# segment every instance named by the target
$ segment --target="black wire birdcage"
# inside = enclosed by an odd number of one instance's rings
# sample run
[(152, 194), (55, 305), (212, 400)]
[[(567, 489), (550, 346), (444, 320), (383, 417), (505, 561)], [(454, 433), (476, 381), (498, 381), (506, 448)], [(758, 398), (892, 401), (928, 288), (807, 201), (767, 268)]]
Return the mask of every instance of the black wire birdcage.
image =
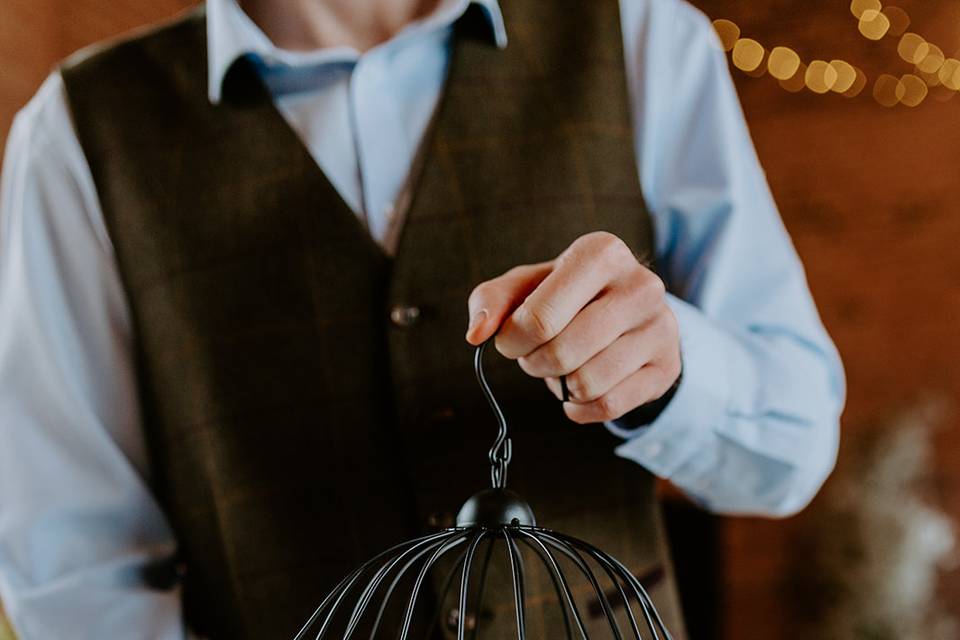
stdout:
[[(489, 454), (492, 487), (470, 497), (460, 510), (453, 527), (396, 545), (376, 556), (349, 574), (328, 594), (294, 639), (396, 638), (400, 640), (425, 640), (440, 637), (441, 626), (461, 640), (492, 636), (483, 633), (486, 620), (483, 598), (491, 592), (490, 573), (495, 550), (500, 549), (505, 584), (495, 590), (501, 595), (511, 590), (510, 636), (494, 636), (527, 639), (525, 583), (532, 568), (547, 574), (566, 639), (598, 637), (672, 640), (670, 634), (641, 582), (621, 562), (585, 541), (537, 525), (534, 513), (524, 500), (506, 488), (508, 467), (513, 455), (506, 420), (487, 383), (482, 364), (486, 341), (477, 348), (474, 362), (477, 379), (500, 427)], [(592, 611), (583, 602), (584, 593), (592, 593)], [(578, 588), (567, 574), (571, 569), (578, 575)], [(449, 611), (451, 615), (441, 621), (441, 611)]]

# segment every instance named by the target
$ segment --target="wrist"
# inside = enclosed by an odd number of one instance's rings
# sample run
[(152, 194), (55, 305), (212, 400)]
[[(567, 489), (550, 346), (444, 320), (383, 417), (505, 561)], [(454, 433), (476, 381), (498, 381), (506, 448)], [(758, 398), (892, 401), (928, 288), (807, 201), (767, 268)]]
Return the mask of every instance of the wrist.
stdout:
[(682, 379), (683, 371), (681, 365), (681, 371), (671, 386), (659, 397), (636, 407), (622, 416), (612, 421), (616, 425), (622, 428), (634, 428), (648, 425), (655, 421), (667, 407), (676, 393)]

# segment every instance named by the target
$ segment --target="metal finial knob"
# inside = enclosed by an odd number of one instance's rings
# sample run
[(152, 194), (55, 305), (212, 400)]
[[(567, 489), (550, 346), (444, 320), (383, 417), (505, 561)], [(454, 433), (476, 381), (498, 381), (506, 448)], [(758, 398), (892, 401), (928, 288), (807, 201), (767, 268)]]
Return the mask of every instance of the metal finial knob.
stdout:
[(532, 510), (525, 500), (512, 491), (494, 488), (481, 491), (473, 495), (464, 503), (457, 516), (456, 523), (457, 527), (466, 527), (477, 526), (487, 528), (495, 528), (503, 526), (536, 526), (535, 517)]

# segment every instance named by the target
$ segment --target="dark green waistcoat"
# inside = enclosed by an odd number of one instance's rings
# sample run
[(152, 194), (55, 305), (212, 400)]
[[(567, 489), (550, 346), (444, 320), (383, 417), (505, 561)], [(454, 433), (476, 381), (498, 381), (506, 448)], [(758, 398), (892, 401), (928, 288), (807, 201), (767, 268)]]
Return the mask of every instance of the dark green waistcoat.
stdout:
[[(581, 234), (604, 229), (622, 237), (639, 256), (650, 255), (651, 230), (636, 174), (617, 1), (503, 0), (509, 46), (499, 51), (472, 9), (458, 24), (448, 81), (428, 139), (396, 259), (387, 257), (325, 177), (243, 60), (227, 76), (221, 105), (207, 99), (205, 16), (201, 10), (164, 27), (69, 61), (63, 70), (72, 115), (96, 184), (134, 320), (141, 401), (153, 472), (151, 482), (180, 542), (188, 624), (215, 639), (290, 637), (328, 589), (354, 565), (395, 543), (449, 522), (465, 498), (490, 484), (486, 454), (497, 428), (471, 373), (472, 350), (464, 341), (467, 297), (472, 287), (517, 265), (552, 259)], [(514, 363), (489, 354), (490, 378), (512, 425), (514, 456), (509, 485), (531, 502), (540, 524), (582, 537), (611, 553), (652, 583), (652, 593), (678, 637), (682, 634), (652, 478), (642, 467), (614, 456), (617, 440), (600, 425), (574, 426), (541, 381), (528, 378)], [(551, 585), (528, 583), (528, 638), (559, 637)], [(512, 601), (490, 596), (490, 629), (512, 621)], [(416, 322), (391, 322), (391, 309), (398, 305), (419, 308)], [(506, 626), (483, 637), (511, 638)]]

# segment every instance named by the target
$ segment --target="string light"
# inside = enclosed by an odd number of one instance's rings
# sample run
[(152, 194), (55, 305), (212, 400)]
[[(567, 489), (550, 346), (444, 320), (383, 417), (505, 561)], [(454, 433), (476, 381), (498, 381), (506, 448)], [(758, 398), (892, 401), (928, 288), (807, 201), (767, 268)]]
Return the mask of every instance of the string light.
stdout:
[(776, 46), (770, 53), (768, 60), (768, 69), (771, 75), (779, 80), (784, 81), (788, 80), (796, 74), (800, 66), (801, 62), (799, 55), (791, 49), (781, 46)]
[(937, 73), (946, 60), (942, 50), (938, 46), (928, 43), (929, 48), (926, 56), (916, 65), (919, 70), (929, 74)]
[(887, 34), (890, 29), (891, 24), (889, 18), (881, 11), (874, 9), (869, 9), (863, 12), (858, 24), (859, 32), (869, 39), (877, 41), (881, 40)]
[(715, 29), (719, 37), (724, 51), (731, 51), (739, 38), (741, 33), (740, 28), (736, 24), (729, 20), (723, 19), (716, 19), (713, 23)]
[(806, 87), (815, 93), (822, 94), (829, 92), (835, 84), (838, 78), (838, 73), (830, 63), (822, 60), (814, 60), (809, 65), (806, 71), (805, 78)]
[(858, 96), (867, 85), (868, 80), (865, 74), (861, 69), (854, 67), (856, 74), (856, 78), (850, 88), (841, 94), (845, 97), (850, 98)]
[(901, 80), (896, 77), (889, 74), (882, 74), (877, 79), (874, 85), (873, 95), (877, 102), (886, 107), (893, 107), (898, 104), (905, 94), (906, 88)]
[(928, 93), (928, 88), (926, 82), (918, 76), (911, 74), (906, 74), (901, 77), (900, 82), (904, 89), (903, 94), (899, 99), (901, 103), (909, 107), (916, 107), (925, 99)]
[(893, 6), (884, 7), (882, 11), (887, 18), (890, 24), (889, 31), (890, 35), (899, 37), (908, 29), (911, 23), (910, 17), (904, 10), (899, 7)]
[(857, 70), (848, 62), (841, 60), (831, 60), (830, 65), (837, 74), (836, 79), (831, 89), (835, 92), (843, 94), (850, 90), (854, 85), (857, 80)]
[[(818, 94), (824, 94), (833, 91), (846, 97), (855, 97), (862, 91), (867, 82), (865, 74), (855, 66), (843, 60), (824, 61), (815, 60), (806, 65), (794, 50), (785, 46), (777, 46), (769, 51), (757, 40), (741, 37), (741, 28), (728, 19), (716, 19), (713, 23), (723, 50), (730, 53), (733, 66), (752, 77), (760, 77), (768, 73), (777, 80), (782, 88), (790, 92), (797, 93), (806, 89)], [(879, 13), (879, 0), (853, 0), (862, 5), (861, 13), (872, 11)]]
[(742, 38), (737, 40), (732, 51), (732, 60), (734, 65), (743, 71), (749, 72), (756, 70), (763, 60), (765, 51), (761, 44), (755, 40), (748, 38)]
[(941, 67), (938, 73), (938, 79), (943, 86), (954, 91), (960, 90), (960, 60), (953, 58), (948, 58)]
[(856, 18), (861, 19), (866, 11), (871, 11), (869, 10), (877, 11), (881, 10), (882, 6), (879, 0), (852, 0), (851, 5), (851, 11)]
[[(912, 72), (898, 77), (888, 73), (880, 75), (873, 84), (873, 97), (882, 106), (890, 108), (901, 104), (908, 107), (915, 107), (923, 103), (928, 96), (944, 101), (951, 99), (955, 93), (960, 93), (960, 57), (947, 57), (941, 48), (916, 33), (907, 31), (911, 24), (911, 18), (905, 10), (896, 6), (883, 6), (881, 0), (851, 0), (850, 11), (858, 21), (858, 31), (866, 38), (877, 42), (889, 36), (899, 38), (896, 49), (899, 57), (914, 67)], [(730, 52), (733, 65), (750, 76), (761, 77), (768, 73), (788, 92), (797, 93), (807, 90), (820, 95), (835, 93), (851, 99), (860, 95), (869, 83), (867, 76), (860, 68), (844, 60), (813, 60), (805, 63), (796, 51), (786, 46), (778, 45), (769, 50), (756, 40), (743, 37), (739, 26), (729, 19), (716, 19), (713, 23), (724, 51)]]
[(898, 44), (897, 51), (901, 58), (905, 61), (912, 64), (918, 64), (926, 57), (929, 52), (930, 46), (922, 37), (914, 33), (904, 33)]

